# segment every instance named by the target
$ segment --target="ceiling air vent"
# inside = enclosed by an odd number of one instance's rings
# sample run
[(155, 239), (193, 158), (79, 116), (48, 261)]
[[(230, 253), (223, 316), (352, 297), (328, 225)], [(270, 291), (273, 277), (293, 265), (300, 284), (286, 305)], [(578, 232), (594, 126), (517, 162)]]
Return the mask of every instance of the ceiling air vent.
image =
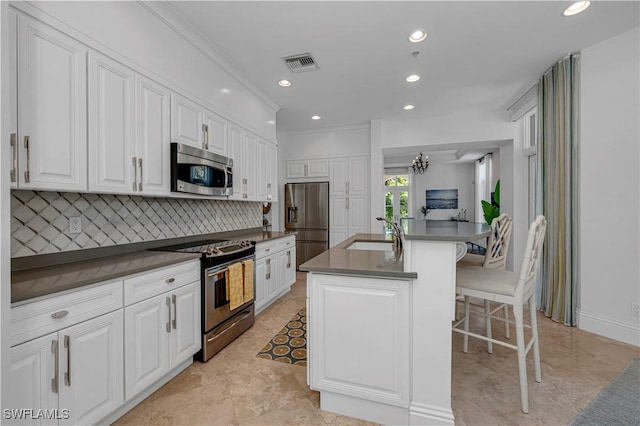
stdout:
[(317, 64), (309, 52), (295, 55), (282, 58), (288, 67), (293, 73), (297, 73), (316, 70), (319, 69)]

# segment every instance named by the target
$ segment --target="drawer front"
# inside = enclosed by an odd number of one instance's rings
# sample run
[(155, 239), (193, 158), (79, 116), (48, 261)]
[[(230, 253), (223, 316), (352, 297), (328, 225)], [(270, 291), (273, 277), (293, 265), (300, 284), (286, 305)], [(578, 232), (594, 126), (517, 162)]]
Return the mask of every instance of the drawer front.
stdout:
[(293, 248), (295, 248), (295, 237), (291, 236), (289, 237), (282, 238), (278, 240), (277, 239), (278, 243), (277, 251), (281, 251)]
[(93, 285), (89, 288), (70, 292), (31, 303), (27, 303), (11, 308), (11, 328), (10, 345), (13, 346), (99, 316), (123, 307), (123, 280), (119, 280)]
[(132, 304), (196, 281), (201, 281), (200, 259), (169, 266), (164, 268), (160, 268), (124, 279), (124, 303), (127, 307)]
[(257, 243), (255, 247), (256, 249), (255, 256), (256, 254), (256, 260), (273, 254), (277, 252), (277, 246), (278, 242), (274, 241), (263, 242)]

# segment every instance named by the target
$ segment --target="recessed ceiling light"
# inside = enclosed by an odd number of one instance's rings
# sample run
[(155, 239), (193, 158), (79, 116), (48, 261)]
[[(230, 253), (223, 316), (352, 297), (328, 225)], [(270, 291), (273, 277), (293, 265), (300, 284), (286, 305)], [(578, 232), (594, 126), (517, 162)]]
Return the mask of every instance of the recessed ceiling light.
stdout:
[(590, 5), (590, 1), (579, 1), (574, 3), (566, 9), (564, 11), (562, 14), (564, 16), (572, 16), (577, 14), (583, 11), (589, 7)]
[(311, 117), (313, 120), (320, 120), (321, 118), (321, 116), (317, 115), (315, 115)]
[(414, 109), (414, 105), (409, 104), (407, 105), (406, 105), (402, 108), (405, 110), (410, 110)]
[(426, 39), (427, 37), (427, 32), (424, 30), (416, 30), (410, 35), (409, 40), (410, 41), (414, 43), (420, 42)]
[(226, 88), (222, 88), (224, 89), (221, 89), (221, 92), (225, 94), (231, 93), (230, 92), (230, 90)]
[(416, 74), (411, 74), (413, 75), (409, 75), (406, 79), (406, 81), (411, 83), (416, 82), (419, 80), (420, 80), (420, 76)]
[(273, 120), (269, 120), (267, 123), (271, 125), (275, 124), (275, 121)]
[(278, 80), (278, 85), (282, 87), (290, 87), (292, 84), (289, 80), (283, 79), (279, 81)]

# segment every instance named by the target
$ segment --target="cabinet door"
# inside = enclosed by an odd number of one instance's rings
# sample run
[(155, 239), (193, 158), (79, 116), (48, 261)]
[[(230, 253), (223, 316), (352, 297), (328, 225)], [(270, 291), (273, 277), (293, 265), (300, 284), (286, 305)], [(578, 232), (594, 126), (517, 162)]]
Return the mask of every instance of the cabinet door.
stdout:
[(348, 191), (349, 195), (365, 195), (369, 193), (369, 169), (368, 164), (369, 162), (367, 157), (355, 157), (349, 159), (349, 168)]
[(124, 377), (123, 364), (124, 355), (123, 346), (123, 311), (119, 310), (67, 328), (58, 332), (60, 360), (60, 383), (59, 406), (69, 410), (70, 419), (61, 420), (59, 424), (94, 424), (123, 404)]
[(347, 237), (357, 233), (368, 233), (371, 219), (369, 212), (369, 201), (367, 196), (350, 196), (349, 200), (347, 216), (348, 218), (348, 226), (349, 232)]
[(307, 177), (328, 177), (329, 175), (328, 164), (328, 160), (310, 160), (307, 164)]
[(256, 193), (257, 201), (267, 201), (267, 194), (268, 190), (267, 185), (270, 164), (267, 152), (267, 142), (261, 139), (256, 139), (256, 157), (258, 160), (257, 165), (257, 178)]
[(295, 269), (296, 267), (295, 250), (287, 249), (278, 253), (278, 265), (279, 279), (277, 293), (289, 289), (291, 285), (295, 282)]
[(347, 190), (348, 180), (348, 159), (337, 159), (335, 160), (331, 160), (330, 165), (330, 195), (335, 196), (344, 195), (348, 194)]
[(266, 175), (267, 179), (266, 183), (267, 188), (267, 192), (266, 197), (268, 202), (278, 202), (278, 183), (277, 172), (278, 168), (277, 151), (277, 145), (267, 142), (266, 147), (267, 156), (266, 157), (267, 171)]
[(199, 105), (174, 93), (171, 96), (172, 101), (171, 108), (171, 141), (186, 144), (200, 149), (204, 149), (204, 109)]
[(10, 185), (11, 188), (17, 188), (18, 184), (18, 154), (19, 150), (18, 143), (18, 88), (17, 65), (17, 14), (10, 12), (8, 15), (8, 56), (6, 59), (9, 64), (9, 80), (8, 84), (9, 90), (8, 114), (8, 131), (2, 134), (9, 134), (11, 150)]
[(139, 164), (139, 173), (138, 182), (142, 184), (141, 193), (145, 195), (165, 195), (170, 193), (170, 93), (168, 89), (142, 76), (136, 76), (136, 148)]
[(330, 197), (330, 246), (332, 247), (343, 241), (347, 238), (348, 226), (347, 206), (348, 198), (344, 196)]
[[(13, 347), (9, 351), (10, 363), (7, 376), (2, 378), (11, 384), (10, 392), (4, 394), (3, 407), (10, 409), (39, 409), (50, 410), (58, 408), (58, 398), (57, 389), (61, 384), (60, 379), (54, 387), (53, 380), (57, 377), (55, 362), (57, 354), (57, 332)], [(35, 419), (8, 420), (4, 418), (2, 424), (31, 425), (57, 424), (57, 420)]]
[(256, 311), (259, 311), (261, 307), (265, 305), (266, 301), (266, 290), (267, 286), (266, 269), (266, 258), (256, 260), (255, 267), (255, 273), (256, 283), (255, 287), (256, 291), (255, 298), (255, 305)]
[(134, 126), (134, 72), (117, 62), (97, 53), (89, 52), (89, 65), (88, 95), (89, 103), (88, 111), (89, 121), (89, 190), (97, 192), (118, 193), (130, 193), (138, 191), (137, 178), (138, 161), (135, 154)]
[(172, 307), (171, 318), (171, 328), (169, 348), (170, 359), (170, 369), (190, 358), (201, 349), (200, 304), (200, 282), (195, 282), (184, 286), (171, 292), (171, 303)]
[(293, 178), (303, 178), (307, 176), (307, 169), (308, 165), (306, 161), (286, 161), (286, 177), (290, 179)]
[(87, 191), (87, 142), (86, 50), (83, 45), (39, 22), (19, 17), (18, 69), (19, 129), (19, 187), (26, 188), (77, 191)]
[(228, 125), (227, 120), (210, 111), (205, 111), (206, 138), (205, 145), (207, 150), (220, 155), (227, 156), (228, 152), (227, 145), (227, 127)]
[(246, 133), (243, 142), (244, 149), (243, 150), (243, 171), (245, 191), (244, 200), (257, 200), (256, 184), (257, 185), (256, 179), (258, 166), (257, 161), (257, 140), (254, 135)]
[(243, 160), (244, 138), (244, 133), (242, 129), (233, 125), (229, 125), (229, 150), (230, 156), (233, 160), (233, 193), (230, 199), (240, 200), (244, 199), (244, 164)]
[(171, 332), (171, 325), (169, 319), (169, 312), (171, 308), (171, 297), (167, 294), (163, 294), (126, 307), (124, 311), (125, 355), (125, 396), (127, 401), (156, 381), (169, 371), (169, 336)]

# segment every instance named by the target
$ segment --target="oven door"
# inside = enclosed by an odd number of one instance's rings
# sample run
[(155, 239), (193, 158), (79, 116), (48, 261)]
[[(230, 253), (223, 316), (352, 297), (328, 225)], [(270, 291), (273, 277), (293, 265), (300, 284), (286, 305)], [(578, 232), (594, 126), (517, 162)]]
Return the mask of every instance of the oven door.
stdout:
[[(228, 292), (227, 272), (230, 266), (248, 259), (254, 259), (253, 255), (239, 260), (222, 265), (206, 269), (204, 272), (204, 302), (203, 306), (204, 320), (204, 332), (206, 333), (243, 309), (253, 303), (254, 297), (231, 311), (229, 301), (227, 296)], [(255, 267), (253, 283), (255, 296)]]

